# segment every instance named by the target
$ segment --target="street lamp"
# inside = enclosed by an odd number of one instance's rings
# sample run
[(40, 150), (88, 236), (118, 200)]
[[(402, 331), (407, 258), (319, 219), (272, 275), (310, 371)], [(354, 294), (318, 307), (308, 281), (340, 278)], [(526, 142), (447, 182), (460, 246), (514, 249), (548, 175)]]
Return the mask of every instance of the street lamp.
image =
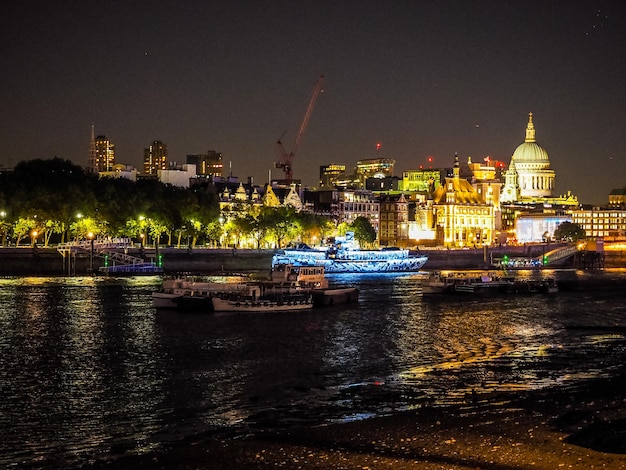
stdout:
[(94, 235), (92, 231), (88, 232), (87, 236), (90, 241), (90, 271), (92, 274), (93, 270), (93, 266), (94, 248)]
[(35, 230), (34, 229), (31, 233), (32, 245), (34, 247), (36, 247), (37, 241), (38, 232)]
[(75, 225), (76, 226), (75, 235), (75, 241), (78, 242), (80, 228), (81, 220), (83, 216), (80, 212), (76, 214), (76, 217), (77, 221)]
[(6, 216), (6, 212), (3, 210), (1, 211), (0, 212), (0, 227), (2, 230), (2, 241), (0, 246), (4, 247), (5, 245), (6, 233), (7, 231), (4, 220)]

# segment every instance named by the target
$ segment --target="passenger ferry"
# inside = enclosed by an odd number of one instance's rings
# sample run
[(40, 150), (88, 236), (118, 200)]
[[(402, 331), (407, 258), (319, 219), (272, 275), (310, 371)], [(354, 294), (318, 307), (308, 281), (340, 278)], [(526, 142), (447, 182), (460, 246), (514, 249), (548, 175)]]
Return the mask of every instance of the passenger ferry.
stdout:
[(318, 266), (324, 267), (325, 273), (375, 273), (398, 272), (415, 272), (420, 270), (429, 258), (424, 255), (411, 255), (408, 249), (390, 248), (384, 248), (380, 250), (360, 250), (352, 232), (347, 232), (345, 237), (338, 237), (332, 246), (321, 249), (312, 248), (304, 244), (295, 247), (277, 251), (272, 260), (272, 267), (283, 264), (290, 264), (295, 267)]

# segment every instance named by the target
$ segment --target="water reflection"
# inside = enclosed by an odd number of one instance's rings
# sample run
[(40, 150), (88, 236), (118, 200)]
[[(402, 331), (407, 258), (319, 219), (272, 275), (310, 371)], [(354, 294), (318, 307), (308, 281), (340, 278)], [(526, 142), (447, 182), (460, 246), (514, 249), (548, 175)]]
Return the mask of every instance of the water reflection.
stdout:
[(0, 310), (1, 340), (0, 345), (2, 394), (8, 399), (2, 400), (0, 421), (2, 430), (12, 429), (8, 445), (19, 441), (23, 452), (34, 451), (54, 463), (55, 455), (63, 455), (63, 460), (67, 460), (67, 453), (80, 455), (100, 446), (104, 452), (109, 445), (116, 445), (117, 436), (127, 437), (128, 425), (136, 429), (137, 448), (141, 448), (143, 439), (148, 439), (160, 425), (155, 406), (161, 400), (160, 383), (163, 378), (156, 368), (157, 347), (151, 315), (119, 286), (109, 280), (90, 278), (27, 278), (2, 282), (0, 298), (4, 307)]
[(368, 275), (343, 278), (340, 282), (357, 284), (361, 292), (360, 303), (299, 313), (272, 312), (265, 314), (188, 314), (155, 311), (150, 304), (150, 293), (159, 287), (159, 278), (0, 278), (0, 466), (32, 461), (43, 467), (62, 468), (102, 455), (145, 451), (162, 442), (202, 432), (239, 428), (266, 428), (356, 419), (429, 404), (463, 401), (472, 390), (493, 393), (554, 385), (573, 386), (586, 378), (614, 374), (623, 367), (626, 350), (625, 330), (626, 311), (621, 292), (570, 291), (548, 296), (426, 300), (420, 294), (419, 275), (385, 276)]

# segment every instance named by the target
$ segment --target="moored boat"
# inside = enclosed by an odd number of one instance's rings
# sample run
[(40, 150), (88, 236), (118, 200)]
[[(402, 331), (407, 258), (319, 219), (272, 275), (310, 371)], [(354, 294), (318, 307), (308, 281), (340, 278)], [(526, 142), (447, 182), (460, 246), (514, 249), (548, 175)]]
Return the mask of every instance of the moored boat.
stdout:
[(479, 294), (502, 293), (506, 292), (509, 288), (512, 282), (510, 278), (504, 277), (491, 273), (452, 273), (444, 274), (440, 272), (433, 272), (422, 283), (422, 291), (423, 295), (443, 294)]
[(352, 232), (347, 232), (345, 237), (337, 237), (334, 245), (320, 249), (312, 248), (304, 244), (278, 251), (273, 255), (272, 266), (283, 264), (289, 264), (295, 267), (317, 266), (323, 267), (326, 273), (374, 273), (397, 272), (415, 272), (420, 270), (429, 259), (424, 255), (411, 255), (408, 249), (390, 248), (384, 248), (380, 250), (360, 250)]
[(313, 303), (315, 307), (328, 307), (336, 305), (357, 302), (359, 297), (359, 290), (355, 287), (338, 287), (334, 288), (330, 288), (314, 289), (312, 292)]
[(153, 306), (158, 309), (201, 310), (205, 310), (212, 311), (212, 305), (211, 298), (220, 293), (235, 293), (245, 289), (245, 285), (239, 284), (203, 281), (199, 281), (194, 278), (165, 279), (160, 290), (152, 293)]
[(551, 293), (558, 292), (558, 286), (555, 280), (551, 278), (545, 279), (517, 279), (513, 277), (496, 273), (482, 273), (452, 272), (448, 273), (432, 272), (422, 283), (422, 294), (428, 296), (442, 294), (510, 294)]
[(259, 291), (258, 293), (252, 292), (248, 295), (238, 295), (234, 296), (230, 295), (212, 297), (213, 310), (216, 312), (278, 312), (283, 311), (306, 310), (313, 308), (313, 302), (310, 294), (287, 294), (280, 296), (261, 296)]

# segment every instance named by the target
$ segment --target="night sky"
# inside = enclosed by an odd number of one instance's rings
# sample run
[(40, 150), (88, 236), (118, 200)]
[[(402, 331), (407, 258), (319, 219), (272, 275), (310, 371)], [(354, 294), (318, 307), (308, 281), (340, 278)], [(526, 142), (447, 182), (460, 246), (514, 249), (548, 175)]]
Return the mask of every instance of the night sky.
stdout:
[(0, 15), (1, 52), (0, 125), (0, 166), (11, 167), (25, 159), (63, 157), (83, 166), (87, 163), (92, 122), (97, 135), (105, 135), (116, 145), (116, 160), (142, 169), (143, 149), (156, 139), (168, 144), (170, 161), (185, 163), (186, 154), (222, 151), (226, 168), (243, 181), (250, 175), (258, 185), (283, 174), (273, 166), (277, 158), (275, 142), (283, 133), (286, 147), (291, 148), (318, 75), (327, 78), (294, 162), (294, 176), (310, 186), (317, 183), (320, 164), (341, 163), (352, 169), (358, 160), (378, 156), (396, 159), (396, 174), (425, 165), (430, 155), (435, 167), (452, 167), (454, 154), (477, 161), (488, 155), (508, 164), (516, 147), (524, 141), (528, 113), (533, 111), (538, 143), (548, 151), (559, 195), (571, 190), (583, 203), (606, 204), (611, 189), (626, 187), (626, 1), (605, 1), (178, 1), (13, 1)]

